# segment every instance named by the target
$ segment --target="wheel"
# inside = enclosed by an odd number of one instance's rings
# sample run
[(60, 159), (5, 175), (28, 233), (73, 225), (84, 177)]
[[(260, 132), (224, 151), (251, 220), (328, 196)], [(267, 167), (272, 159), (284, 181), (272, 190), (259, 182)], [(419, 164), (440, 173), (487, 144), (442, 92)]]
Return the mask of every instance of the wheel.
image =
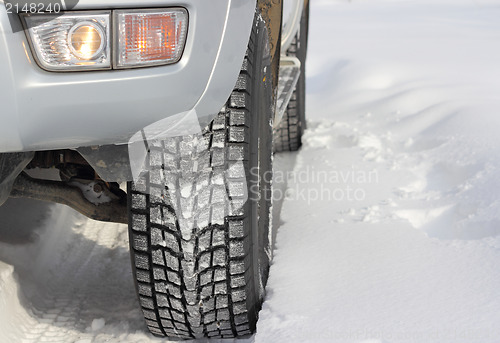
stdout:
[(248, 335), (255, 330), (258, 313), (261, 306), (270, 260), (269, 232), (270, 228), (272, 152), (272, 84), (270, 48), (264, 22), (256, 19), (238, 81), (228, 101), (212, 123), (200, 134), (147, 142), (149, 149), (148, 164), (138, 181), (128, 183), (130, 252), (139, 300), (149, 331), (155, 335), (189, 339), (204, 337), (231, 337)]
[(274, 149), (276, 152), (289, 151), (295, 151), (299, 149), (302, 143), (301, 139), (306, 126), (305, 112), (306, 72), (305, 68), (307, 51), (309, 12), (309, 4), (304, 8), (299, 29), (290, 46), (286, 53), (287, 56), (297, 57), (301, 63), (301, 73), (298, 81), (289, 103), (279, 125), (274, 131)]

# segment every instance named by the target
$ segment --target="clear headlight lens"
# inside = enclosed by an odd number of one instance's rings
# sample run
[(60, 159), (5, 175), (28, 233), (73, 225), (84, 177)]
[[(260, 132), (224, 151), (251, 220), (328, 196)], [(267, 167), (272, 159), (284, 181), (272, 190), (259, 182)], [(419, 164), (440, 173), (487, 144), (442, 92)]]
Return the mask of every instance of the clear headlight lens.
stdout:
[(76, 56), (84, 60), (90, 60), (102, 54), (105, 44), (105, 35), (101, 27), (92, 22), (83, 22), (72, 27), (68, 35), (68, 39), (70, 51)]
[(187, 33), (188, 15), (186, 10), (181, 8), (169, 8), (171, 9), (131, 10), (125, 10), (115, 11), (115, 22), (118, 41), (117, 50), (116, 67), (121, 68), (175, 63), (180, 60), (183, 52), (186, 37)]
[(24, 16), (35, 55), (41, 67), (51, 71), (111, 69), (110, 38), (110, 11), (78, 13), (70, 12), (63, 15), (52, 15), (45, 14)]

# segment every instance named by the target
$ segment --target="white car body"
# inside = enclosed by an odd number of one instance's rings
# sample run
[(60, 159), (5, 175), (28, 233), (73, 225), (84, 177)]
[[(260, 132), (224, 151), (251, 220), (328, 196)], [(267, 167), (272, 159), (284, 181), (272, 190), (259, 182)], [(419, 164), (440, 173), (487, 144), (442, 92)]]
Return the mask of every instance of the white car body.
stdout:
[(173, 115), (195, 109), (201, 123), (208, 123), (224, 103), (235, 83), (246, 48), (255, 11), (255, 0), (187, 0), (109, 1), (83, 0), (73, 10), (124, 8), (139, 8), (183, 6), (189, 13), (189, 26), (185, 49), (181, 60), (176, 64), (147, 68), (85, 72), (48, 72), (41, 69), (34, 60), (24, 30), (13, 34), (4, 4), (0, 1), (0, 108), (0, 152), (32, 151), (80, 147), (84, 146), (127, 143), (133, 134), (154, 122)]
[[(145, 1), (127, 0), (81, 0), (73, 10), (164, 7), (182, 6), (189, 12), (189, 26), (185, 49), (181, 60), (177, 64), (147, 68), (82, 72), (49, 72), (40, 68), (35, 61), (24, 31), (12, 32), (4, 1), (0, 1), (0, 153), (11, 152), (47, 150), (111, 144), (125, 144), (137, 132), (143, 128), (165, 118), (194, 110), (201, 125), (208, 124), (226, 101), (235, 83), (245, 53), (256, 6), (256, 0), (149, 0)], [(297, 25), (296, 13), (300, 13), (303, 4), (302, 0), (286, 0), (284, 14), (284, 37), (290, 37)], [(11, 14), (10, 20), (20, 20), (16, 15)], [(286, 38), (284, 45), (291, 42)]]

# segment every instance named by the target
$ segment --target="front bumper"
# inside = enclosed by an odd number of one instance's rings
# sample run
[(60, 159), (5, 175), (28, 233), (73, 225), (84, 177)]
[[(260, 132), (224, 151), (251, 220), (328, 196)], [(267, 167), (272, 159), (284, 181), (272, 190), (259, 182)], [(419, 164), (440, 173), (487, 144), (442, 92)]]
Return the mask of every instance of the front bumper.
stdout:
[[(24, 31), (13, 33), (2, 1), (0, 0), (0, 152), (47, 150), (110, 144), (125, 144), (136, 132), (160, 120), (194, 110), (202, 127), (208, 124), (228, 98), (237, 78), (245, 53), (256, 7), (256, 0), (106, 0), (81, 0), (74, 10), (128, 8), (171, 7), (183, 7), (188, 10), (190, 20), (185, 50), (181, 61), (174, 65), (126, 70), (115, 70), (92, 72), (53, 73), (42, 70), (33, 59)], [(19, 21), (17, 16), (10, 18)]]

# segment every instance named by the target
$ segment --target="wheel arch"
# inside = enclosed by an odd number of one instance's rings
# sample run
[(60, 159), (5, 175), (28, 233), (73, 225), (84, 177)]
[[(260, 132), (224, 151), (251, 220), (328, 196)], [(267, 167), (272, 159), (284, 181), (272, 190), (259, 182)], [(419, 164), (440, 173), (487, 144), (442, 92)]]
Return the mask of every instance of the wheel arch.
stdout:
[(283, 14), (283, 0), (258, 0), (258, 8), (268, 31), (271, 54), (271, 61), (273, 80), (273, 89), (277, 89), (279, 74), (279, 64), (281, 52), (281, 38)]

